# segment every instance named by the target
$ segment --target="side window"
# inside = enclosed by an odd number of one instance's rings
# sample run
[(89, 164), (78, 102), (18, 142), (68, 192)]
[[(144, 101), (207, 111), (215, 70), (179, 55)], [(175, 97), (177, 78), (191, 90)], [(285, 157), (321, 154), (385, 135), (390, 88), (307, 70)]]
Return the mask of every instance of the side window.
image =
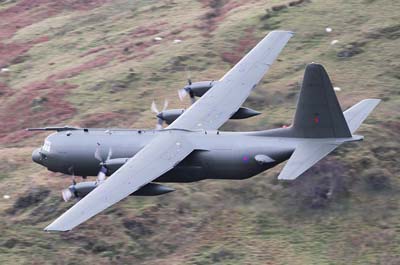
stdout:
[(43, 151), (50, 152), (51, 143), (49, 141), (45, 141), (43, 146), (42, 149)]

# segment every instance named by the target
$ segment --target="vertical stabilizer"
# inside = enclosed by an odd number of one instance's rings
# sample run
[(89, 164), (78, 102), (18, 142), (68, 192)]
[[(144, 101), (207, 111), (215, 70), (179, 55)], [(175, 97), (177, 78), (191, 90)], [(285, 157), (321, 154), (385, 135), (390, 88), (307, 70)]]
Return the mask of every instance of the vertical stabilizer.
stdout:
[(343, 113), (337, 99), (330, 80), (323, 66), (318, 64), (309, 64), (306, 69), (293, 124), (291, 128), (278, 131), (283, 136), (289, 137), (308, 138), (306, 139), (301, 139), (290, 158), (278, 177), (278, 179), (287, 180), (294, 180), (328, 154), (344, 142), (348, 142), (361, 140), (363, 136), (354, 136), (352, 135), (380, 101), (379, 99), (367, 99), (360, 102)]
[(328, 75), (322, 65), (313, 63), (308, 65), (307, 66), (305, 72), (302, 86), (292, 129), (293, 136), (304, 138), (340, 138), (351, 137), (351, 133), (344, 117), (340, 106)]

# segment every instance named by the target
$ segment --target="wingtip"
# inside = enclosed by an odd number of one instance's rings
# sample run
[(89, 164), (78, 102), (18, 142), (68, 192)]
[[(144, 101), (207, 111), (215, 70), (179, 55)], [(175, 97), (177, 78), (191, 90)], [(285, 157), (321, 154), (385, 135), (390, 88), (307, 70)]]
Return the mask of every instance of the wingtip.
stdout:
[(277, 178), (278, 180), (287, 181), (291, 181), (295, 179), (296, 178), (291, 177), (283, 176), (280, 174)]
[(69, 229), (63, 229), (51, 228), (47, 228), (47, 227), (43, 229), (45, 232), (67, 232), (72, 230)]
[(62, 227), (58, 227), (55, 223), (55, 222), (52, 223), (48, 225), (48, 226), (44, 228), (44, 231), (49, 232), (66, 232), (71, 230), (70, 228)]
[(288, 172), (286, 168), (285, 170), (285, 167), (284, 167), (279, 174), (277, 178), (278, 180), (289, 181), (296, 179), (297, 176), (294, 176), (293, 178), (293, 174), (292, 172)]
[(375, 98), (371, 98), (369, 99), (365, 99), (365, 101), (376, 102), (374, 103), (378, 104), (383, 100)]
[(370, 99), (365, 99), (360, 101), (359, 103), (361, 103), (368, 104), (372, 106), (372, 110), (373, 109), (382, 101), (381, 99), (373, 98), (368, 98)]
[(294, 31), (286, 30), (274, 30), (270, 32), (273, 33), (281, 33), (293, 35), (295, 34)]
[(366, 101), (368, 101), (372, 103), (373, 107), (373, 108), (378, 107), (376, 106), (380, 104), (382, 100), (380, 99), (372, 98), (370, 99), (366, 99)]

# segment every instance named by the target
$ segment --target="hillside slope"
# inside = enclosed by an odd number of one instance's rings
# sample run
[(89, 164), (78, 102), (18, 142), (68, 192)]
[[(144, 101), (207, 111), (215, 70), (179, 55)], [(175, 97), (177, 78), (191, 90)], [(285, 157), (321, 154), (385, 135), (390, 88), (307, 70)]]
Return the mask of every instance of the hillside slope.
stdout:
[[(400, 170), (400, 92), (400, 41), (399, 2), (395, 0), (291, 0), (250, 1), (236, 0), (167, 1), (119, 0), (70, 0), (66, 1), (34, 0), (0, 1), (0, 169), (0, 264), (231, 264), (400, 264), (400, 184), (398, 177)], [(151, 198), (129, 198), (71, 232), (59, 234), (42, 232), (45, 226), (73, 204), (61, 201), (60, 190), (70, 184), (70, 177), (49, 172), (31, 162), (31, 151), (42, 144), (45, 133), (32, 134), (22, 130), (29, 126), (68, 125), (97, 127), (108, 126), (140, 128), (154, 127), (155, 119), (149, 109), (153, 99), (160, 103), (167, 97), (171, 107), (188, 106), (189, 102), (180, 103), (176, 91), (185, 85), (188, 75), (194, 80), (218, 79), (254, 45), (272, 29), (288, 29), (296, 33), (264, 79), (244, 104), (264, 114), (245, 121), (226, 123), (224, 130), (255, 130), (290, 125), (305, 65), (311, 61), (324, 64), (335, 86), (342, 88), (336, 93), (344, 109), (364, 98), (382, 98), (382, 102), (357, 133), (365, 136), (364, 142), (344, 145), (297, 180), (289, 183), (276, 181), (276, 176), (281, 167), (244, 181), (204, 181), (192, 184), (171, 184), (177, 191), (167, 195)]]

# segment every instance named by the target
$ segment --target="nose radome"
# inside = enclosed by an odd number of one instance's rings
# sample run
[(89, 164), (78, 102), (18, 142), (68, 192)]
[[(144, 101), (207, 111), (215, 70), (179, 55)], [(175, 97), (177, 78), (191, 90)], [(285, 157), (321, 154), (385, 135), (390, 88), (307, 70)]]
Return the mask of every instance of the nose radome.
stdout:
[(32, 160), (36, 163), (41, 164), (42, 157), (40, 153), (40, 149), (38, 148), (39, 149), (35, 149), (32, 154)]

